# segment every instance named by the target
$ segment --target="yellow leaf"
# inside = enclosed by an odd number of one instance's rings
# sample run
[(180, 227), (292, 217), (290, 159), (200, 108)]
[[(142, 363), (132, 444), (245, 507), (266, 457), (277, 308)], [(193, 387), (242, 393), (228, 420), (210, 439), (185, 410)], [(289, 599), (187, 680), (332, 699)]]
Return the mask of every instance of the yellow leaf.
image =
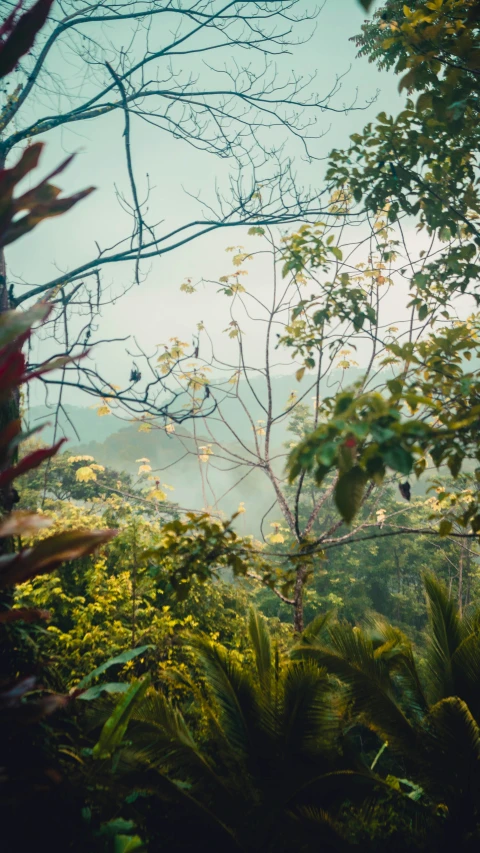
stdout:
[(295, 375), (298, 382), (300, 382), (303, 377), (305, 373), (306, 368), (304, 367), (301, 368), (297, 370)]
[(166, 493), (164, 492), (160, 489), (155, 489), (148, 493), (147, 498), (150, 499), (154, 500), (165, 501), (167, 497)]
[(271, 543), (278, 544), (284, 543), (285, 539), (283, 535), (280, 533), (274, 533), (276, 534), (272, 534), (268, 537)]
[(146, 464), (141, 464), (138, 470), (138, 475), (142, 474), (143, 473), (147, 473), (151, 471), (152, 469), (150, 465)]
[(75, 476), (76, 480), (80, 482), (96, 481), (97, 477), (95, 472), (90, 466), (85, 466), (80, 468), (76, 470)]
[(111, 409), (106, 405), (104, 405), (97, 408), (97, 415), (101, 417), (104, 416), (108, 415), (111, 413)]

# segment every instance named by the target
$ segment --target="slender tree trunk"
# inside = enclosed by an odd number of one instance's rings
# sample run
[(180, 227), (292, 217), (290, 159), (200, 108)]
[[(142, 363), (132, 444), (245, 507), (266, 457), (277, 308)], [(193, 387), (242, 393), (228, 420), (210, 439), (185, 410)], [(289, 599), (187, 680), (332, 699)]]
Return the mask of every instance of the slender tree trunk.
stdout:
[(304, 630), (304, 618), (303, 597), (303, 593), (306, 577), (306, 568), (302, 566), (297, 569), (294, 593), (294, 626), (295, 632), (300, 633)]
[[(6, 399), (0, 402), (0, 433), (9, 423), (20, 418), (20, 394), (19, 389), (15, 389), (13, 393)], [(7, 270), (4, 246), (0, 246), (0, 315), (11, 309), (7, 276)], [(18, 494), (14, 486), (10, 485), (0, 491), (0, 517), (10, 512), (18, 501)], [(13, 549), (13, 540), (3, 538), (0, 542), (0, 554), (10, 553)], [(6, 155), (3, 147), (0, 143), (0, 171), (5, 167)], [(11, 463), (12, 459), (6, 463), (0, 464), (0, 472)]]
[(464, 557), (464, 545), (463, 540), (461, 540), (460, 551), (459, 567), (458, 580), (458, 608), (460, 616), (462, 616), (463, 602), (463, 579)]
[[(465, 568), (466, 582), (465, 605), (467, 607), (470, 603), (470, 599), (471, 577), (471, 555), (469, 547), (466, 554), (466, 563)], [(468, 546), (468, 539), (467, 541), (467, 548)]]
[(138, 568), (137, 561), (137, 532), (136, 521), (134, 518), (133, 531), (133, 547), (132, 552), (133, 561), (132, 572), (132, 637), (131, 642), (132, 648), (135, 648), (136, 642), (136, 624), (137, 602), (137, 572)]

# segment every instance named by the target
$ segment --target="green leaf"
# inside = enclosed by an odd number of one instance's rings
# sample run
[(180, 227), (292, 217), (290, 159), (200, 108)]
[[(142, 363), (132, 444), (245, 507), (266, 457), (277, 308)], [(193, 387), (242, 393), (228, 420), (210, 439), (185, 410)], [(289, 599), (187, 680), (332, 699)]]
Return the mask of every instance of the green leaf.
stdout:
[(452, 530), (453, 525), (451, 521), (445, 519), (443, 520), (442, 520), (439, 526), (439, 532), (440, 536), (447, 536)]
[(316, 453), (316, 458), (321, 465), (329, 466), (331, 465), (336, 455), (337, 449), (337, 445), (333, 442), (327, 442), (318, 449)]
[(103, 673), (112, 666), (117, 665), (123, 665), (138, 656), (149, 650), (154, 648), (154, 645), (148, 644), (132, 649), (130, 649), (114, 657), (109, 659), (87, 675), (76, 685), (76, 689), (82, 689), (88, 686), (95, 678)]
[(111, 715), (107, 720), (104, 725), (98, 741), (93, 748), (92, 753), (93, 758), (104, 759), (109, 758), (113, 753), (122, 743), (128, 724), (131, 715), (135, 706), (143, 697), (150, 683), (150, 678), (148, 674), (142, 679), (132, 684), (126, 694), (119, 702)]
[(379, 486), (383, 481), (386, 473), (385, 468), (384, 462), (380, 456), (376, 455), (376, 456), (371, 457), (367, 460), (366, 465), (367, 472), (371, 479)]
[(114, 853), (139, 853), (146, 850), (145, 844), (138, 835), (134, 836), (117, 835), (115, 838), (114, 847)]
[(119, 834), (126, 834), (135, 829), (135, 823), (131, 820), (126, 820), (122, 818), (116, 818), (102, 825), (98, 833), (101, 836), (115, 836)]
[(116, 693), (126, 693), (130, 687), (130, 684), (122, 682), (123, 683), (109, 682), (111, 683), (102, 684), (91, 687), (86, 690), (79, 695), (78, 698), (85, 701), (90, 701), (99, 698), (103, 692), (111, 694)]
[(424, 303), (424, 304), (420, 305), (419, 309), (418, 310), (418, 316), (420, 321), (423, 321), (427, 316), (429, 312), (429, 310), (428, 305)]
[(410, 474), (413, 464), (413, 457), (411, 453), (403, 448), (401, 445), (395, 445), (382, 452), (383, 459), (386, 465), (394, 470), (406, 475)]
[(347, 523), (351, 522), (357, 513), (361, 506), (367, 480), (367, 474), (358, 464), (340, 476), (336, 484), (334, 497), (336, 505), (342, 517)]

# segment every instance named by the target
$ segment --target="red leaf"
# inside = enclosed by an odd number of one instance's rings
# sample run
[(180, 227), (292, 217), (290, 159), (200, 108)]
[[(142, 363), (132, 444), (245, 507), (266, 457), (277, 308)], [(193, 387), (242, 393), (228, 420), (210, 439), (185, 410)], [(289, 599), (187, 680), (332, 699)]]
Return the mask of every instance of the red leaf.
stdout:
[(1, 612), (0, 613), (0, 624), (8, 624), (19, 621), (30, 623), (38, 621), (49, 620), (52, 616), (48, 611), (34, 608), (19, 608)]
[(86, 350), (82, 353), (74, 356), (61, 356), (41, 364), (36, 370), (26, 374), (22, 378), (22, 383), (27, 382), (34, 378), (37, 378), (48, 372), (55, 370), (64, 368), (67, 364), (75, 363), (90, 355), (90, 350)]
[(6, 453), (5, 452), (13, 439), (19, 435), (21, 431), (21, 419), (10, 421), (0, 432), (0, 452), (0, 458), (5, 457)]
[(2, 37), (10, 32), (13, 28), (15, 20), (16, 15), (20, 10), (23, 4), (23, 0), (19, 0), (13, 10), (0, 27), (0, 37)]
[(38, 542), (32, 548), (26, 549), (17, 554), (0, 556), (0, 588), (8, 587), (23, 583), (38, 575), (51, 572), (63, 562), (80, 558), (91, 553), (114, 537), (118, 531), (108, 530), (85, 530), (69, 531), (58, 534)]
[(19, 160), (13, 167), (0, 170), (0, 187), (2, 202), (2, 208), (6, 201), (5, 197), (8, 193), (10, 197), (16, 184), (38, 165), (39, 160), (44, 144), (40, 141), (25, 148), (21, 155)]
[(36, 678), (33, 676), (26, 676), (14, 682), (11, 687), (9, 687), (0, 691), (0, 705), (6, 707), (11, 707), (17, 705), (21, 700), (25, 694), (33, 690), (36, 684)]
[(3, 232), (0, 228), (0, 238), (2, 245), (8, 245), (30, 231), (45, 219), (65, 213), (81, 200), (94, 191), (95, 187), (90, 187), (71, 196), (64, 198), (56, 198), (47, 203), (40, 203), (31, 208), (30, 212), (24, 216), (5, 226)]
[(21, 379), (24, 374), (26, 364), (24, 355), (19, 351), (14, 351), (5, 359), (0, 361), (0, 398), (3, 397), (11, 391), (12, 387), (18, 387), (21, 383)]
[(0, 355), (3, 359), (10, 351), (18, 350), (27, 338), (33, 325), (38, 322), (44, 322), (47, 318), (53, 307), (45, 302), (40, 302), (25, 311), (14, 310), (8, 311), (0, 315)]
[[(19, 59), (29, 51), (33, 45), (36, 35), (46, 22), (53, 0), (38, 0), (31, 9), (25, 13), (14, 23), (11, 14), (4, 24), (2, 29), (7, 25), (8, 38), (0, 46), (0, 77), (4, 76), (14, 69)], [(19, 10), (21, 4), (18, 4), (13, 15)]]
[(0, 538), (3, 538), (18, 535), (23, 535), (27, 533), (37, 532), (41, 529), (51, 526), (54, 521), (45, 516), (40, 514), (22, 511), (16, 511), (9, 514), (0, 521)]
[(55, 455), (63, 444), (68, 439), (62, 438), (54, 445), (48, 448), (42, 448), (32, 452), (23, 458), (18, 464), (7, 469), (0, 474), (0, 488), (3, 488), (15, 479), (28, 471), (38, 467), (47, 459)]

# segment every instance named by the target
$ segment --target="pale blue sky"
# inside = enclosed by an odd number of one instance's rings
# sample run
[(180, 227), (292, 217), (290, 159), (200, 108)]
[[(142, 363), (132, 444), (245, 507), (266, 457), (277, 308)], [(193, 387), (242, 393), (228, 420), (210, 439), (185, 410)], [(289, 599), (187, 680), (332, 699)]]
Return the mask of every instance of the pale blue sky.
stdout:
[[(92, 183), (99, 188), (93, 195), (61, 219), (43, 224), (31, 235), (12, 247), (8, 253), (9, 268), (14, 277), (22, 277), (30, 283), (41, 283), (95, 255), (94, 239), (102, 246), (115, 243), (129, 228), (115, 198), (115, 185), (126, 191), (128, 187), (122, 137), (123, 117), (119, 114), (100, 118), (72, 129), (52, 132), (45, 137), (48, 144), (42, 165), (46, 169), (56, 164), (65, 152), (79, 151), (76, 160), (57, 182), (67, 191), (74, 191)], [(234, 234), (223, 232), (200, 240), (152, 263), (147, 279), (140, 288), (135, 288), (105, 311), (101, 329), (101, 337), (136, 334), (146, 349), (176, 334), (189, 341), (199, 319), (203, 319), (222, 330), (229, 319), (226, 302), (219, 295), (214, 301), (203, 292), (189, 298), (178, 289), (185, 277), (214, 279), (228, 271), (229, 259), (224, 253), (225, 245), (248, 242), (238, 232)], [(355, 47), (348, 38), (358, 32), (364, 16), (356, 0), (327, 0), (311, 40), (297, 49), (279, 65), (279, 75), (294, 68), (297, 74), (318, 73), (314, 89), (321, 93), (331, 90), (336, 77), (350, 70), (332, 104), (338, 108), (352, 101), (357, 92), (357, 106), (363, 105), (379, 88), (378, 100), (365, 112), (354, 111), (345, 115), (326, 112), (319, 116), (319, 128), (330, 132), (317, 144), (316, 153), (324, 157), (332, 147), (346, 145), (350, 133), (360, 129), (380, 111), (396, 112), (400, 102), (397, 90), (398, 80), (393, 74), (380, 74), (374, 65), (355, 57)], [(198, 215), (199, 207), (183, 190), (211, 198), (215, 182), (226, 188), (229, 166), (227, 162), (197, 151), (154, 128), (134, 122), (132, 129), (135, 171), (141, 188), (147, 171), (153, 188), (150, 206), (152, 220), (163, 220), (165, 230)], [(111, 382), (124, 380), (129, 362), (119, 350), (102, 350), (95, 355)], [(300, 183), (321, 187), (322, 164), (304, 162), (299, 145), (295, 163)], [(127, 268), (110, 266), (104, 279), (112, 284), (112, 292), (118, 292), (128, 279)], [(253, 338), (250, 344), (255, 359), (255, 342)]]

